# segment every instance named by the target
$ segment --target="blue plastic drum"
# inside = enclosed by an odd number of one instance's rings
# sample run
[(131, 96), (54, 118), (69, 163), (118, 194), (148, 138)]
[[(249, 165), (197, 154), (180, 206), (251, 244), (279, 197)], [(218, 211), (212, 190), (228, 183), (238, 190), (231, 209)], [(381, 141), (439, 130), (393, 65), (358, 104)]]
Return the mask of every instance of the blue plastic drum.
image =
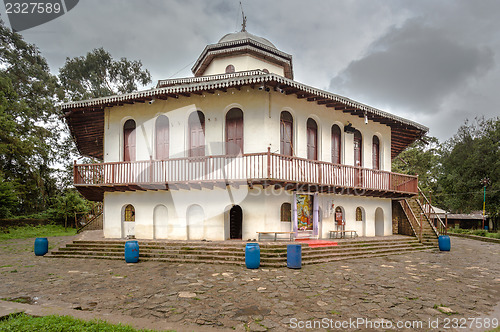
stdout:
[(246, 244), (245, 253), (245, 263), (247, 268), (250, 269), (255, 269), (259, 268), (260, 264), (260, 248), (258, 243), (248, 243)]
[(44, 256), (48, 251), (48, 239), (46, 238), (36, 238), (34, 244), (34, 252), (36, 256)]
[(440, 251), (450, 251), (451, 247), (451, 244), (450, 237), (446, 235), (441, 235), (440, 237), (439, 235), (438, 242)]
[(302, 246), (298, 244), (289, 244), (291, 245), (287, 245), (287, 267), (291, 269), (300, 269), (301, 267), (301, 250)]
[(139, 246), (138, 241), (127, 241), (125, 244), (125, 261), (128, 263), (137, 263), (139, 260)]

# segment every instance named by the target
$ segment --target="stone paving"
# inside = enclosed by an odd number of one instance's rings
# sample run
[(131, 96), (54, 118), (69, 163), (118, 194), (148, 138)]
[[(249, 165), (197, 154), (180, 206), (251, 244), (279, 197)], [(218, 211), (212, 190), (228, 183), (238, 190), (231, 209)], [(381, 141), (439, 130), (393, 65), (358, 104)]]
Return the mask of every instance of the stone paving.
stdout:
[[(452, 252), (419, 252), (375, 258), (351, 260), (303, 267), (300, 271), (283, 268), (250, 270), (243, 267), (203, 264), (178, 264), (151, 262), (128, 264), (122, 261), (83, 259), (64, 259), (37, 257), (32, 253), (33, 239), (0, 242), (0, 298), (26, 297), (33, 300), (33, 305), (52, 305), (97, 313), (119, 314), (159, 322), (174, 323), (192, 330), (203, 331), (208, 327), (219, 329), (231, 328), (240, 331), (285, 331), (301, 326), (323, 328), (333, 331), (369, 330), (365, 323), (372, 324), (373, 330), (386, 330), (393, 324), (395, 330), (398, 321), (415, 326), (406, 330), (468, 331), (472, 329), (453, 329), (453, 319), (466, 319), (479, 316), (500, 319), (500, 245), (452, 237)], [(72, 238), (49, 238), (50, 246), (58, 246)], [(429, 320), (440, 324), (429, 327)], [(354, 320), (361, 324), (353, 325)]]

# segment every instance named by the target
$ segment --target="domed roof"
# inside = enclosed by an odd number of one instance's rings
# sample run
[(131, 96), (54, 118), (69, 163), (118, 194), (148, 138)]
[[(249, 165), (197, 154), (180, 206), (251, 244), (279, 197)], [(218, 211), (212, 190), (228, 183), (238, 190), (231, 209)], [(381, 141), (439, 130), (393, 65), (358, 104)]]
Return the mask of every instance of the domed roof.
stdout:
[(265, 45), (276, 49), (276, 46), (273, 44), (268, 40), (262, 37), (256, 36), (246, 31), (242, 31), (238, 32), (232, 33), (227, 34), (220, 39), (218, 43), (222, 43), (240, 40), (251, 39)]

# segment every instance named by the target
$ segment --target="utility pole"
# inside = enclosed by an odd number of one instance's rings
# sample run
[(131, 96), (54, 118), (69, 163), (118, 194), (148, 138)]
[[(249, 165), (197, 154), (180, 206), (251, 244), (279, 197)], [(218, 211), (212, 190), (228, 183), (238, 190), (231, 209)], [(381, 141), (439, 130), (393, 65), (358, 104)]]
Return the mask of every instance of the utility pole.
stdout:
[(486, 190), (486, 186), (489, 185), (490, 180), (488, 180), (490, 179), (486, 177), (482, 179), (481, 182), (483, 185), (483, 205), (482, 222), (482, 229), (485, 229), (485, 208)]

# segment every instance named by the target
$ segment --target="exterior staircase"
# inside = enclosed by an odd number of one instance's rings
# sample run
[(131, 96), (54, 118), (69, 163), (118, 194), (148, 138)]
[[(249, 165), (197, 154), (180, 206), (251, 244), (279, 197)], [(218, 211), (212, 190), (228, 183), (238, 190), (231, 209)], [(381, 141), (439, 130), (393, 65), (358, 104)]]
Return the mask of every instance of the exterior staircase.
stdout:
[(88, 214), (84, 215), (80, 222), (81, 227), (77, 229), (77, 233), (81, 233), (82, 231), (91, 230), (103, 230), (103, 206), (102, 202), (98, 202), (92, 209)]
[(425, 195), (419, 188), (419, 195), (399, 201), (404, 212), (409, 222), (414, 234), (419, 238), (421, 243), (425, 245), (438, 246), (438, 237), (447, 233), (447, 229), (444, 223), (435, 212), (432, 206)]
[[(140, 261), (160, 261), (174, 263), (206, 263), (240, 265), (245, 265), (245, 242), (171, 242), (139, 241)], [(398, 237), (383, 239), (358, 239), (350, 241), (339, 242), (337, 246), (323, 247), (310, 247), (306, 244), (302, 244), (302, 265), (323, 263), (358, 258), (365, 258), (405, 253), (424, 250), (434, 249), (434, 247), (420, 243), (418, 239), (413, 237)], [(124, 260), (124, 240), (91, 241), (76, 240), (49, 253), (46, 257), (59, 258), (84, 258)], [(287, 248), (285, 243), (259, 243), (261, 254), (261, 267), (285, 267), (287, 262)]]

